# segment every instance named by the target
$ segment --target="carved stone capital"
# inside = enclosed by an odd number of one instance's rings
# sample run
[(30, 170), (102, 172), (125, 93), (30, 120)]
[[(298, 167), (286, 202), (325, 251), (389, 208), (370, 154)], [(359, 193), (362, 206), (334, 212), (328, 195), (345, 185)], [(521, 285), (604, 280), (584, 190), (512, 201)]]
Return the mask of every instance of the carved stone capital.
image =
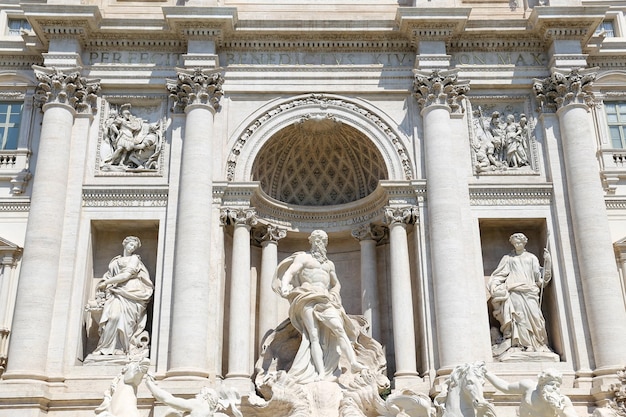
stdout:
[(79, 113), (86, 113), (96, 110), (97, 98), (100, 91), (100, 79), (86, 79), (80, 75), (80, 68), (75, 68), (65, 72), (57, 69), (38, 66), (33, 67), (38, 83), (35, 93), (35, 100), (38, 105), (42, 106), (47, 103), (59, 103), (68, 105), (73, 108)]
[(352, 230), (351, 235), (356, 239), (360, 241), (365, 240), (373, 240), (378, 242), (384, 237), (385, 233), (385, 229), (380, 226), (372, 224), (366, 224), (358, 227)]
[(254, 240), (259, 243), (270, 242), (277, 242), (281, 239), (285, 238), (287, 234), (287, 229), (283, 228), (269, 224), (262, 227), (258, 228), (254, 230), (253, 235)]
[(416, 223), (419, 218), (418, 208), (414, 206), (394, 207), (388, 206), (384, 208), (384, 220), (385, 224), (391, 226), (399, 224), (412, 224)]
[(462, 107), (460, 103), (469, 91), (469, 81), (461, 81), (457, 79), (456, 71), (451, 71), (435, 70), (429, 73), (426, 73), (418, 70), (414, 70), (413, 94), (422, 108), (425, 108), (431, 105), (445, 105), (449, 107), (452, 113), (458, 113), (462, 112)]
[(221, 224), (225, 226), (229, 225), (240, 226), (244, 226), (251, 227), (257, 224), (258, 220), (255, 208), (222, 208), (220, 215)]
[(178, 109), (182, 111), (189, 105), (196, 104), (201, 104), (209, 106), (216, 110), (219, 108), (219, 102), (224, 93), (222, 87), (224, 81), (224, 77), (219, 70), (205, 70), (198, 68), (190, 70), (177, 68), (178, 76), (175, 80), (167, 79), (167, 89), (170, 93), (170, 97), (174, 100), (174, 110)]
[(591, 89), (596, 77), (595, 69), (574, 69), (567, 73), (560, 71), (556, 71), (549, 77), (545, 79), (535, 79), (533, 86), (539, 108), (543, 111), (554, 111), (571, 104), (583, 104), (589, 107), (594, 107), (594, 96)]

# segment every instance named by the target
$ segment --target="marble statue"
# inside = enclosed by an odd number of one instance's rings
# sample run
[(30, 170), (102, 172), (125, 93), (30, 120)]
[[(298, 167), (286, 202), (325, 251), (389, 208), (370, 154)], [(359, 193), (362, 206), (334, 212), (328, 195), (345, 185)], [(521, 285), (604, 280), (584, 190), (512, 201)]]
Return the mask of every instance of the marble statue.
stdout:
[(609, 397), (606, 406), (596, 408), (593, 413), (593, 417), (626, 417), (626, 366), (623, 369), (617, 372), (619, 383), (612, 384), (608, 387), (608, 391), (611, 393), (611, 397)]
[(153, 375), (149, 374), (146, 380), (146, 384), (155, 399), (171, 407), (168, 411), (166, 411), (164, 417), (229, 417), (228, 415), (219, 411), (231, 407), (232, 412), (235, 417), (242, 417), (242, 414), (236, 406), (239, 401), (234, 392), (229, 392), (222, 396), (213, 389), (208, 387), (203, 387), (195, 397), (187, 399), (174, 396), (157, 385)]
[(129, 236), (123, 240), (123, 254), (112, 259), (108, 266), (108, 270), (98, 284), (95, 299), (90, 301), (87, 307), (99, 324), (99, 340), (96, 348), (90, 356), (111, 355), (145, 356), (147, 354), (148, 334), (145, 330), (147, 318), (146, 308), (152, 297), (154, 287), (148, 272), (139, 255), (134, 253), (141, 245), (140, 238)]
[(502, 361), (513, 360), (527, 360), (531, 358), (538, 360), (549, 360), (558, 361), (558, 357), (548, 347), (545, 320), (541, 310), (541, 304), (544, 286), (551, 281), (551, 257), (548, 250), (544, 248), (544, 268), (540, 266), (538, 258), (524, 249), (529, 239), (522, 233), (515, 233), (508, 239), (514, 248), (512, 252), (504, 256), (488, 281), (488, 289), (491, 296), (494, 317), (499, 321), (502, 334), (501, 341), (493, 347), (494, 356)]
[(474, 168), (479, 173), (520, 169), (530, 166), (530, 153), (531, 133), (527, 117), (521, 113), (517, 122), (514, 114), (509, 113), (502, 119), (500, 112), (495, 111), (489, 116), (484, 116), (480, 107), (474, 112), (473, 125), (473, 134), (472, 147), (474, 151)]
[(95, 409), (95, 414), (99, 417), (140, 417), (140, 413), (137, 407), (137, 388), (148, 370), (149, 360), (143, 359), (138, 361), (134, 361), (123, 367), (120, 373), (113, 380), (109, 388), (104, 394), (104, 399), (100, 406)]
[(537, 382), (529, 379), (522, 380), (518, 382), (510, 383), (489, 372), (485, 368), (484, 377), (497, 389), (507, 394), (516, 394), (522, 396), (519, 411), (519, 417), (577, 417), (577, 413), (573, 407), (571, 400), (566, 396), (560, 393), (560, 386), (562, 382), (562, 377), (560, 373), (553, 369), (547, 369), (539, 374)]
[(104, 135), (106, 142), (110, 144), (113, 153), (104, 160), (102, 169), (106, 171), (148, 171), (158, 169), (159, 157), (162, 149), (164, 133), (170, 123), (166, 120), (161, 120), (155, 123), (150, 123), (132, 114), (130, 104), (123, 104), (119, 110), (112, 108), (108, 117), (104, 124)]
[[(381, 394), (389, 391), (390, 383), (386, 375), (386, 359), (382, 346), (368, 334), (369, 325), (363, 316), (348, 315), (343, 308), (340, 295), (340, 285), (333, 262), (327, 258), (326, 251), (328, 236), (324, 231), (316, 230), (310, 234), (311, 252), (296, 252), (278, 265), (272, 284), (273, 290), (290, 302), (289, 317), (266, 335), (262, 342), (260, 357), (256, 363), (254, 379), (258, 396), (249, 396), (250, 407), (246, 409), (251, 416), (284, 415), (338, 417), (390, 416), (401, 415), (401, 409), (408, 408), (415, 416), (423, 399), (415, 398), (412, 404), (407, 398), (399, 398), (397, 403), (387, 403), (381, 398)], [(374, 414), (378, 409), (380, 414)]]
[(450, 375), (446, 380), (444, 384), (444, 389), (440, 394), (435, 397), (434, 402), (437, 413), (437, 417), (495, 417), (495, 408), (483, 397), (483, 387), (485, 380), (484, 375), (486, 371), (484, 362), (477, 362), (462, 365), (455, 367)]
[(343, 310), (340, 294), (340, 284), (336, 274), (334, 264), (326, 256), (327, 235), (324, 231), (316, 230), (309, 237), (311, 252), (297, 252), (279, 264), (273, 287), (276, 292), (290, 301), (289, 318), (291, 323), (301, 335), (302, 341), (290, 369), (289, 374), (304, 382), (332, 378), (338, 370), (340, 351), (348, 361), (352, 371), (359, 371), (365, 369), (364, 365), (358, 362), (353, 345), (358, 335), (358, 329)]

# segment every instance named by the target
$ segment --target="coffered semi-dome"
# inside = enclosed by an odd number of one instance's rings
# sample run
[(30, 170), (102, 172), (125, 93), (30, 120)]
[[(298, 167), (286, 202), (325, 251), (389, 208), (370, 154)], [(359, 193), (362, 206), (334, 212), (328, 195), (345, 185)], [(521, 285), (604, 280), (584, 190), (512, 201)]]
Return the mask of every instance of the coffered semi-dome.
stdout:
[(290, 204), (306, 206), (324, 206), (345, 204), (365, 197), (375, 191), (379, 180), (387, 179), (387, 171), (381, 154), (371, 141), (362, 133), (349, 125), (336, 121), (331, 117), (308, 117), (279, 131), (261, 149), (252, 168), (253, 180), (260, 181), (262, 190), (272, 198)]

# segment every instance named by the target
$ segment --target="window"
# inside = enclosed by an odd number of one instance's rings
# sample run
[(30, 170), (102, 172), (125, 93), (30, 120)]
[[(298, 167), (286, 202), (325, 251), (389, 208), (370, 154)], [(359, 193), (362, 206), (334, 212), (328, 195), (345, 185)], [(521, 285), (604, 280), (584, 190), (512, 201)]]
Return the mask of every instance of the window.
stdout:
[(20, 127), (21, 116), (23, 105), (22, 103), (12, 102), (0, 102), (0, 150), (13, 150), (17, 149)]
[(614, 103), (605, 103), (606, 110), (612, 146), (614, 148), (626, 148), (626, 102), (616, 102)]
[(32, 29), (30, 23), (25, 19), (8, 19), (8, 36), (20, 36), (22, 30), (30, 31)]
[(610, 20), (606, 21), (604, 21), (599, 25), (594, 34), (594, 35), (598, 35), (603, 32), (604, 32), (605, 37), (615, 37), (614, 23)]

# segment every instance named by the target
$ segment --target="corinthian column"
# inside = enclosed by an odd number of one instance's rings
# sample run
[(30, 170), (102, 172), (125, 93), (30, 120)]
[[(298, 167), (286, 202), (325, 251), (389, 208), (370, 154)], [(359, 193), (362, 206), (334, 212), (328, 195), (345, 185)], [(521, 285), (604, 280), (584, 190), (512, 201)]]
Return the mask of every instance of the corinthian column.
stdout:
[(99, 90), (99, 82), (81, 77), (78, 68), (64, 72), (43, 67), (34, 67), (36, 76), (39, 82), (35, 97), (42, 106), (43, 116), (36, 171), (34, 179), (28, 223), (26, 231), (22, 266), (18, 287), (7, 371), (2, 378), (45, 379), (48, 347), (60, 259), (60, 250), (63, 234), (63, 220), (65, 211), (71, 143), (71, 134), (75, 115), (79, 112), (90, 112)]
[(568, 73), (556, 72), (546, 80), (535, 80), (534, 89), (542, 109), (556, 109), (560, 127), (563, 155), (576, 248), (584, 299), (596, 366), (595, 375), (612, 374), (626, 363), (626, 316), (618, 272), (616, 268), (603, 191), (599, 175), (593, 122), (589, 109), (593, 102), (591, 87), (596, 75), (588, 70), (575, 70)]
[(286, 229), (271, 225), (268, 225), (264, 228), (259, 230), (255, 239), (261, 242), (262, 250), (262, 258), (259, 295), (259, 311), (258, 330), (257, 337), (260, 342), (267, 331), (276, 327), (281, 319), (278, 315), (278, 305), (286, 302), (272, 290), (272, 282), (276, 269), (278, 261), (278, 241), (287, 235)]
[(229, 315), (228, 371), (226, 378), (231, 386), (243, 392), (251, 388), (251, 331), (252, 327), (250, 257), (250, 228), (257, 223), (256, 212), (253, 208), (239, 209), (231, 209), (227, 208), (222, 210), (222, 221), (224, 225), (233, 224), (233, 238), (230, 294)]
[(488, 329), (488, 316), (480, 317), (485, 302), (483, 280), (474, 274), (464, 239), (464, 218), (469, 218), (469, 200), (467, 179), (458, 174), (456, 167), (464, 166), (464, 158), (469, 150), (469, 145), (454, 129), (455, 121), (462, 117), (461, 100), (469, 90), (468, 82), (460, 82), (453, 71), (434, 71), (427, 75), (416, 73), (414, 84), (415, 93), (422, 110), (424, 137), (425, 169), (427, 184), (427, 216), (431, 255), (439, 361), (441, 368), (451, 368), (456, 365), (485, 358), (489, 340), (479, 340), (482, 328)]
[(377, 241), (384, 237), (384, 232), (381, 227), (369, 224), (360, 227), (352, 231), (352, 236), (359, 241), (361, 249), (360, 257), (361, 289), (361, 312), (369, 324), (369, 333), (375, 339), (380, 340), (379, 311), (378, 302), (377, 271), (377, 264), (376, 249)]
[(210, 298), (210, 251), (212, 191), (213, 131), (214, 115), (223, 94), (222, 88), (223, 78), (220, 73), (213, 71), (179, 69), (177, 80), (168, 80), (167, 87), (175, 103), (175, 109), (183, 109), (186, 115), (179, 186), (174, 263), (173, 291), (168, 376), (191, 375), (205, 377), (216, 371), (211, 369), (208, 354), (208, 344), (211, 340), (210, 330), (204, 318), (208, 317)]
[(412, 385), (418, 378), (416, 359), (416, 351), (412, 291), (407, 235), (406, 228), (408, 224), (414, 223), (418, 212), (414, 207), (385, 207), (385, 222), (389, 228), (390, 250), (391, 302), (396, 371), (394, 376), (396, 388)]

